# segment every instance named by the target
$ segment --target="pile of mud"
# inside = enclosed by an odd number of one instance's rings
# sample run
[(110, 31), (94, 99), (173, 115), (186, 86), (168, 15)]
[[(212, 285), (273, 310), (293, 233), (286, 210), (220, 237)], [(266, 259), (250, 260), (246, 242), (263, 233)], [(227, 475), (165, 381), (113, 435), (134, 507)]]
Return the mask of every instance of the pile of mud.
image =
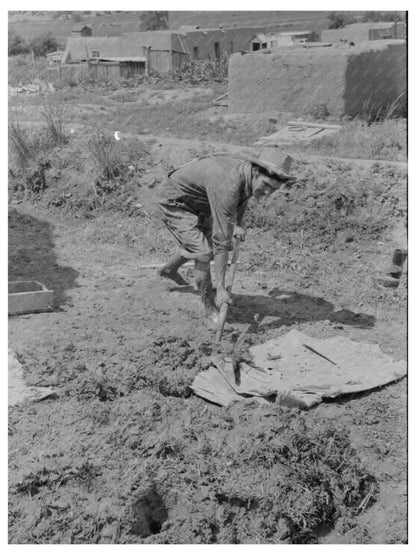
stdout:
[(275, 229), (276, 238), (289, 240), (301, 232), (304, 244), (329, 248), (340, 239), (344, 242), (351, 242), (361, 239), (379, 240), (387, 228), (392, 227), (392, 223), (405, 221), (407, 216), (407, 176), (405, 168), (380, 164), (376, 162), (368, 167), (354, 166), (347, 162), (317, 160), (311, 161), (295, 162), (293, 172), (298, 178), (290, 191), (282, 193), (277, 190), (266, 203), (250, 203), (246, 218), (246, 225), (266, 229)]

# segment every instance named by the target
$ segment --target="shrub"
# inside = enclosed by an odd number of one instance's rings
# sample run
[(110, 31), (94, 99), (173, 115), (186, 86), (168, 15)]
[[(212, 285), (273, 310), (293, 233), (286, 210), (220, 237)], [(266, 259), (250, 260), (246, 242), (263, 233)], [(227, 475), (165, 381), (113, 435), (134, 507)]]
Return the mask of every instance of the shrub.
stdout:
[(228, 59), (222, 57), (220, 60), (195, 62), (193, 61), (183, 64), (178, 71), (173, 72), (173, 78), (188, 83), (215, 82), (223, 82), (227, 79), (228, 73)]
[(19, 35), (13, 30), (8, 30), (8, 56), (14, 56), (25, 53), (29, 50), (23, 38)]
[(168, 29), (169, 27), (168, 18), (169, 20), (169, 11), (147, 11), (142, 13), (141, 20), (140, 31), (147, 31)]
[(71, 16), (74, 21), (77, 22), (83, 21), (82, 20), (82, 12), (72, 12)]
[(329, 16), (330, 23), (329, 24), (329, 29), (335, 29), (345, 27), (346, 25), (354, 22), (354, 19), (351, 14), (350, 14), (346, 12), (332, 12)]
[(30, 42), (29, 47), (33, 52), (35, 56), (39, 57), (43, 57), (47, 54), (56, 50), (59, 48), (59, 44), (56, 38), (52, 34), (51, 32), (48, 32), (36, 37)]
[(24, 84), (33, 82), (35, 78), (42, 79), (46, 79), (47, 73), (47, 62), (46, 58), (40, 58), (33, 60), (31, 55), (27, 54), (21, 54), (9, 58), (8, 69), (8, 80), (10, 86), (17, 86), (19, 83)]

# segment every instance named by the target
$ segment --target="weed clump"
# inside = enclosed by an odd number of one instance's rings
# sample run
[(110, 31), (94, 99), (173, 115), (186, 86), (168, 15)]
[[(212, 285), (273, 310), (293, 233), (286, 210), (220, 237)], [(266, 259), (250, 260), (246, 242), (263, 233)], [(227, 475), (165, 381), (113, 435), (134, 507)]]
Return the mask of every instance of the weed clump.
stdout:
[[(280, 408), (263, 408), (265, 414), (256, 419), (250, 409), (239, 404), (230, 415), (227, 411), (221, 416), (207, 415), (213, 430), (208, 430), (202, 412), (190, 425), (179, 428), (174, 421), (167, 429), (163, 418), (161, 434), (149, 433), (140, 447), (147, 456), (146, 464), (141, 466), (132, 483), (132, 496), (135, 500), (135, 484), (151, 480), (164, 503), (169, 498), (170, 511), (158, 533), (148, 539), (149, 543), (177, 543), (178, 539), (184, 543), (317, 543), (320, 530), (335, 527), (345, 530), (356, 525), (356, 517), (376, 500), (378, 489), (376, 479), (362, 464), (350, 442), (348, 432), (344, 427), (325, 421), (310, 413), (305, 416), (296, 411)], [(228, 423), (231, 418), (233, 427), (221, 425), (223, 420)], [(274, 411), (276, 419), (271, 419), (270, 410)]]

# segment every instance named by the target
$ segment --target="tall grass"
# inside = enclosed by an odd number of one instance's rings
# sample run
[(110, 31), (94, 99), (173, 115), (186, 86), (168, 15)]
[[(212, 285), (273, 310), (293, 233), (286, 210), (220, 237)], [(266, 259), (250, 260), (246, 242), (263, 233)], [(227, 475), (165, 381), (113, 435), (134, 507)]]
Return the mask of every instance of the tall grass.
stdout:
[(45, 129), (48, 141), (51, 146), (66, 144), (68, 141), (68, 137), (64, 130), (63, 115), (63, 106), (46, 102), (41, 111), (41, 116), (45, 125)]
[(101, 131), (98, 131), (91, 135), (87, 142), (87, 147), (92, 156), (94, 161), (100, 172), (106, 181), (112, 181), (116, 179), (120, 173), (120, 168), (121, 160), (118, 145), (114, 138), (110, 137)]
[(26, 131), (22, 129), (17, 119), (10, 120), (8, 129), (9, 133), (9, 145), (16, 158), (18, 165), (26, 167), (36, 159), (36, 150), (31, 141)]
[(370, 124), (407, 116), (407, 104), (406, 102), (405, 93), (403, 92), (394, 99), (386, 104), (377, 103), (372, 101), (371, 96), (363, 103), (361, 118), (365, 121), (367, 125), (372, 125)]

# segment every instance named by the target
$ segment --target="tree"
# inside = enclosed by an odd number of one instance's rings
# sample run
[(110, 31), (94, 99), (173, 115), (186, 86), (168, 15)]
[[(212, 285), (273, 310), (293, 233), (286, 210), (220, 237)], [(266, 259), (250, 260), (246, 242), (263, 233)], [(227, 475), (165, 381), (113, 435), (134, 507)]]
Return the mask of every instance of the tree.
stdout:
[(391, 11), (366, 11), (360, 19), (361, 21), (380, 22), (384, 21), (388, 22), (395, 21), (405, 21), (405, 12)]
[(56, 38), (52, 34), (51, 32), (47, 32), (34, 38), (29, 45), (29, 49), (33, 51), (34, 55), (38, 57), (43, 57), (47, 54), (54, 51), (59, 49), (59, 44)]
[(82, 20), (82, 13), (80, 12), (72, 12), (71, 15), (72, 19), (76, 22), (81, 22)]
[(8, 30), (8, 56), (12, 56), (21, 54), (27, 52), (28, 50), (27, 46), (23, 38), (19, 35), (13, 30)]
[(168, 23), (169, 17), (169, 11), (148, 11), (142, 13), (141, 18), (140, 30), (143, 31), (161, 30), (170, 28)]
[(329, 29), (335, 29), (345, 27), (345, 25), (349, 24), (354, 22), (354, 19), (351, 14), (350, 14), (346, 12), (331, 12), (329, 16), (330, 23), (329, 25)]

